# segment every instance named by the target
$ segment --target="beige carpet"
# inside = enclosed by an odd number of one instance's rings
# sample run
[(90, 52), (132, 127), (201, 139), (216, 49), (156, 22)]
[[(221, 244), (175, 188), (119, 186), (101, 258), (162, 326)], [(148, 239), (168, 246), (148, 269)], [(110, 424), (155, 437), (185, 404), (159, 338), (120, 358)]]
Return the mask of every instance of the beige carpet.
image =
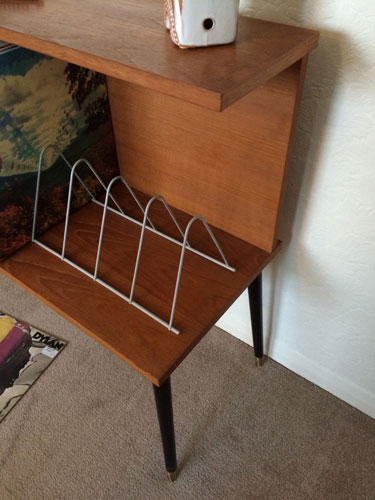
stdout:
[(219, 329), (213, 329), (175, 373), (172, 381), (180, 474), (176, 483), (169, 484), (164, 472), (151, 384), (103, 348), (7, 279), (0, 277), (0, 309), (69, 341), (69, 345), (0, 425), (0, 500), (121, 500), (125, 499), (166, 500), (172, 499), (225, 500), (255, 499), (260, 500), (375, 500), (375, 421), (272, 361), (259, 370), (254, 367), (252, 351), (249, 347)]

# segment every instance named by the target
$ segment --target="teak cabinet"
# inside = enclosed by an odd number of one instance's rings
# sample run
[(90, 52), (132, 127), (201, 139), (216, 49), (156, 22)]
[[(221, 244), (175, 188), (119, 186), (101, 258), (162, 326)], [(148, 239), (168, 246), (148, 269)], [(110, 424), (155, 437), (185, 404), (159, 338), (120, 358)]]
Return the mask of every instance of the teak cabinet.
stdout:
[[(66, 0), (49, 0), (45, 2), (0, 3), (0, 39), (101, 72), (106, 75), (120, 172), (145, 200), (160, 192), (174, 208), (183, 228), (193, 215), (203, 215), (212, 228), (229, 262), (237, 270), (233, 274), (192, 254), (186, 256), (174, 321), (182, 333), (176, 335), (86, 276), (36, 245), (31, 243), (1, 264), (2, 271), (110, 350), (151, 381), (154, 387), (167, 469), (173, 479), (177, 466), (175, 450), (170, 382), (171, 373), (246, 288), (249, 292), (256, 358), (260, 363), (262, 356), (261, 272), (279, 250), (278, 231), (280, 209), (286, 180), (288, 157), (302, 91), (308, 55), (318, 44), (318, 32), (240, 16), (236, 44), (205, 49), (181, 50), (172, 44), (164, 26), (163, 3), (158, 0), (111, 0), (104, 2), (85, 0), (73, 3)], [(162, 317), (168, 315), (180, 250), (150, 233), (145, 240), (137, 292), (144, 302)], [(140, 230), (124, 221), (110, 220), (111, 252), (103, 254), (103, 272), (113, 285), (129, 287), (132, 279), (125, 265), (134, 261)], [(70, 235), (74, 256), (86, 266), (92, 266), (96, 257), (86, 241), (97, 239), (102, 209), (98, 206), (89, 204), (71, 216)], [(216, 250), (198, 225), (191, 233), (192, 245), (212, 255)], [(152, 211), (157, 226), (167, 232), (173, 230), (161, 206)], [(42, 236), (45, 242), (52, 243), (62, 237), (63, 225), (58, 225)]]

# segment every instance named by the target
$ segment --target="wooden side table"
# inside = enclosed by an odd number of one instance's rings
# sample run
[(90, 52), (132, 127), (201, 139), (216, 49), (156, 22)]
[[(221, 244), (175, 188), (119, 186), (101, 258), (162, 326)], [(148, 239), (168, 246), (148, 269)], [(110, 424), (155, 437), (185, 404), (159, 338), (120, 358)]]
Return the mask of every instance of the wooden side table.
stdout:
[[(167, 471), (173, 480), (177, 471), (170, 377), (181, 362), (246, 288), (249, 292), (255, 352), (259, 365), (263, 357), (262, 323), (261, 272), (279, 250), (278, 225), (291, 141), (304, 80), (308, 55), (318, 44), (318, 32), (244, 17), (240, 18), (237, 42), (233, 45), (182, 51), (172, 44), (164, 27), (162, 2), (158, 0), (107, 0), (83, 0), (73, 3), (66, 0), (49, 0), (44, 2), (0, 3), (0, 39), (104, 73), (107, 79), (120, 171), (132, 186), (149, 197), (160, 192), (175, 209), (183, 228), (193, 214), (202, 214), (211, 226), (230, 264), (236, 268), (234, 274), (192, 254), (186, 256), (174, 321), (182, 333), (176, 335), (89, 278), (34, 244), (28, 245), (0, 265), (2, 271), (137, 370), (153, 384)], [(141, 271), (137, 284), (137, 295), (161, 317), (167, 317), (171, 302), (180, 249), (150, 233), (145, 239)], [(103, 248), (102, 272), (108, 281), (127, 290), (131, 283), (129, 268), (133, 266), (139, 237), (139, 228), (108, 216), (109, 249)], [(95, 250), (89, 243), (97, 241), (102, 209), (90, 203), (71, 216), (69, 247), (72, 256), (89, 269), (95, 264)], [(193, 246), (210, 254), (216, 250), (197, 225), (191, 232)], [(47, 232), (42, 239), (49, 244), (59, 246), (64, 228), (61, 223)], [(173, 230), (161, 207), (155, 207), (153, 214), (157, 227), (169, 232)]]

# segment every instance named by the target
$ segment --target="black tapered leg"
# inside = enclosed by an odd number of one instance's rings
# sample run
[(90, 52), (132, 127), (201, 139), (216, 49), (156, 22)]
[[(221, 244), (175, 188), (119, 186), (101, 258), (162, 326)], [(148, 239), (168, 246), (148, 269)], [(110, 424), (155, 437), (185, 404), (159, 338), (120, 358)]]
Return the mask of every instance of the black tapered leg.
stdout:
[(257, 366), (261, 366), (263, 361), (263, 325), (262, 302), (262, 274), (260, 273), (254, 281), (250, 284), (248, 288), (252, 329), (254, 348), (254, 352)]
[(171, 386), (170, 377), (159, 387), (153, 385), (155, 399), (159, 423), (164, 455), (166, 469), (170, 480), (173, 481), (177, 478), (177, 464), (175, 438), (173, 412)]

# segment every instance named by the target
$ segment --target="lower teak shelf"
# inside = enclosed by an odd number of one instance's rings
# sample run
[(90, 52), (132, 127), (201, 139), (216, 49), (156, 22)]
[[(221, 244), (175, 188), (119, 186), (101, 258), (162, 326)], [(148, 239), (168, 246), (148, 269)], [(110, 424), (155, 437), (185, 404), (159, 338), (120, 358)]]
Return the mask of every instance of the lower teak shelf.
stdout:
[[(190, 252), (186, 252), (174, 322), (182, 334), (176, 335), (82, 273), (32, 242), (0, 265), (3, 272), (137, 370), (154, 384), (160, 386), (227, 309), (256, 277), (279, 250), (280, 244), (273, 253), (269, 253), (213, 227), (214, 233), (230, 263), (236, 268), (236, 272), (231, 272)], [(150, 232), (145, 235), (137, 283), (134, 294), (135, 299), (160, 316), (167, 317), (170, 310), (181, 248)], [(109, 211), (103, 241), (100, 274), (103, 279), (125, 294), (129, 295), (141, 228)], [(98, 205), (90, 203), (70, 216), (69, 231), (66, 246), (66, 256), (92, 273), (95, 267), (96, 251), (103, 209)], [(158, 229), (177, 239), (181, 238), (163, 206), (158, 204), (152, 207), (150, 214)], [(217, 258), (217, 249), (207, 237), (205, 227), (197, 225), (190, 232), (189, 241), (195, 248)], [(40, 241), (60, 252), (65, 228), (63, 221), (40, 237)], [(140, 219), (138, 207), (131, 203), (128, 195), (121, 186), (115, 186), (114, 191), (116, 198), (132, 217)], [(183, 230), (191, 219), (189, 215), (173, 208)], [(137, 192), (144, 206), (149, 198)]]

